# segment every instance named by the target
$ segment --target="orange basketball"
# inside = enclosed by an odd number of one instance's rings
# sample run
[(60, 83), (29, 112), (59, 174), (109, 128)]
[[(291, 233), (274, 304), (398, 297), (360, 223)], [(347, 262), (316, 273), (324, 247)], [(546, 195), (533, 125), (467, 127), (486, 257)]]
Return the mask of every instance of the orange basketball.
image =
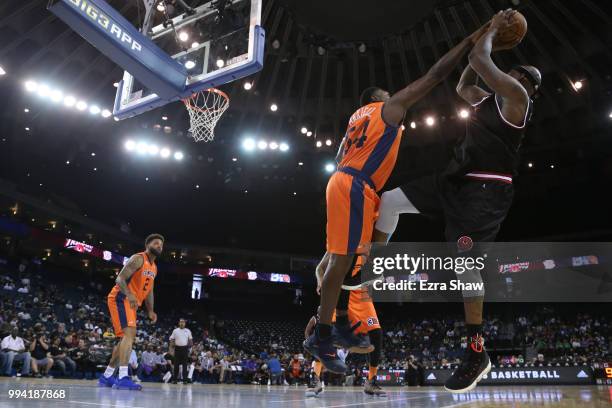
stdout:
[(511, 49), (518, 45), (523, 39), (527, 32), (527, 22), (524, 16), (520, 12), (516, 11), (509, 19), (509, 26), (498, 32), (493, 43), (495, 49)]

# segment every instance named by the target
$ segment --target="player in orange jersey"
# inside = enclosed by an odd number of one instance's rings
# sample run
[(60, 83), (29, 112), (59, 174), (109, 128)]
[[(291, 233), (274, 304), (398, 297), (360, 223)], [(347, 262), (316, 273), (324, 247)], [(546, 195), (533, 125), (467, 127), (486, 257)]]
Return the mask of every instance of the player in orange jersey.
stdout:
[[(408, 109), (426, 95), (450, 73), (486, 30), (488, 26), (483, 26), (444, 55), (426, 74), (392, 96), (385, 90), (375, 87), (368, 88), (361, 95), (361, 107), (350, 117), (347, 131), (337, 154), (338, 169), (329, 180), (326, 193), (327, 207), (327, 252), (322, 260), (328, 265), (322, 281), (321, 298), (321, 315), (314, 334), (304, 343), (305, 349), (318, 358), (329, 371), (343, 374), (347, 367), (338, 357), (333, 344), (339, 338), (349, 345), (360, 342), (345, 321), (336, 323), (332, 334), (332, 316), (337, 305), (343, 280), (354, 265), (356, 254), (364, 253), (371, 240), (380, 200), (377, 192), (382, 189), (395, 165), (402, 133), (401, 125)], [(346, 310), (338, 310), (338, 316), (346, 315)]]
[[(158, 234), (150, 234), (145, 241), (145, 251), (132, 256), (125, 265), (116, 278), (116, 284), (107, 297), (107, 301), (115, 333), (121, 340), (119, 344), (114, 347), (110, 362), (105, 372), (99, 379), (99, 385), (112, 387), (118, 389), (141, 390), (141, 386), (133, 382), (128, 374), (128, 362), (136, 332), (136, 317), (137, 309), (145, 302), (149, 317), (154, 324), (157, 320), (157, 316), (154, 310), (154, 280), (157, 274), (157, 268), (155, 261), (163, 251), (164, 237)], [(117, 362), (119, 363), (119, 373), (117, 379), (113, 378)]]

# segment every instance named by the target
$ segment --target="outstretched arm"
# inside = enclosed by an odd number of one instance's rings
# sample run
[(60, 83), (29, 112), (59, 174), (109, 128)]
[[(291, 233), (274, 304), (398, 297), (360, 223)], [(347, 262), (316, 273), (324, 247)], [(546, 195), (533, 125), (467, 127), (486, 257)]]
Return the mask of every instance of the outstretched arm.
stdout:
[(485, 25), (454, 47), (432, 66), (426, 74), (395, 94), (384, 104), (383, 117), (386, 123), (393, 125), (399, 125), (404, 118), (406, 112), (409, 108), (426, 95), (438, 84), (447, 77), (465, 54), (475, 43), (486, 30), (488, 25)]
[(491, 58), (491, 53), (495, 36), (499, 30), (504, 28), (508, 23), (508, 19), (515, 12), (512, 10), (506, 10), (498, 13), (492, 20), (490, 28), (487, 31), (478, 41), (469, 55), (469, 59), (470, 65), (478, 75), (486, 84), (493, 91), (504, 99), (504, 106), (504, 116), (514, 122), (524, 117), (527, 106), (528, 98), (527, 92), (524, 88), (516, 79), (500, 70), (495, 64)]
[(462, 74), (456, 89), (459, 96), (471, 105), (473, 106), (479, 103), (486, 97), (490, 95), (489, 93), (477, 85), (478, 75), (468, 63)]

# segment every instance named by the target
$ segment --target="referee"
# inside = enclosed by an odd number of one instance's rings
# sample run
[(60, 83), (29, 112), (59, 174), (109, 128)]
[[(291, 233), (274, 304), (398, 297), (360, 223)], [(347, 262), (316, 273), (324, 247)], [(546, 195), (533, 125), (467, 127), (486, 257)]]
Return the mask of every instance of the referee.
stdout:
[(188, 364), (189, 350), (193, 343), (192, 332), (186, 327), (186, 323), (185, 319), (179, 319), (179, 327), (174, 329), (170, 337), (170, 345), (175, 348), (174, 359), (173, 382), (175, 385), (178, 381), (178, 375), (179, 365), (182, 365), (182, 375), (183, 383), (188, 383), (192, 382), (188, 378)]

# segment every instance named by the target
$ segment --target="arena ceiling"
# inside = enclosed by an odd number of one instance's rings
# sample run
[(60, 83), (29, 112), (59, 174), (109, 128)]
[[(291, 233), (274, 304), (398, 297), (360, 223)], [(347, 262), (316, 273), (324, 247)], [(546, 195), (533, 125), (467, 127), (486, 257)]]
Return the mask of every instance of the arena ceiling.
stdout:
[[(519, 178), (516, 220), (503, 229), (513, 238), (564, 233), (612, 227), (611, 217), (598, 210), (601, 187), (612, 179), (611, 152), (612, 100), (612, 5), (609, 1), (573, 0), (376, 1), (329, 1), (263, 0), (263, 24), (267, 33), (265, 69), (248, 79), (254, 86), (246, 91), (243, 80), (222, 87), (231, 96), (231, 106), (218, 126), (215, 143), (195, 144), (187, 137), (188, 119), (183, 105), (176, 103), (135, 118), (117, 122), (67, 110), (26, 94), (23, 84), (28, 78), (47, 82), (107, 108), (113, 105), (115, 84), (123, 71), (46, 10), (47, 0), (4, 1), (0, 5), (0, 64), (7, 73), (0, 77), (1, 118), (0, 176), (33, 194), (69, 198), (79, 209), (109, 222), (129, 221), (144, 234), (153, 224), (170, 235), (183, 234), (182, 242), (200, 240), (207, 243), (248, 247), (277, 245), (295, 252), (314, 252), (323, 249), (325, 165), (331, 161), (362, 88), (375, 84), (395, 91), (424, 73), (444, 52), (487, 20), (497, 10), (514, 6), (527, 17), (530, 31), (520, 47), (494, 56), (501, 67), (509, 68), (513, 63), (530, 63), (541, 68), (544, 79), (542, 94), (536, 105), (536, 113), (523, 148), (523, 176)], [(460, 68), (408, 113), (406, 124), (415, 121), (416, 129), (408, 127), (398, 166), (388, 186), (444, 166), (452, 143), (462, 133), (462, 120), (456, 115), (462, 105), (454, 92)], [(140, 159), (124, 152), (125, 139), (143, 137), (185, 152), (183, 162)], [(290, 151), (247, 154), (241, 149), (241, 141), (248, 136), (288, 142)], [(551, 218), (558, 214), (580, 207), (581, 219), (565, 220), (559, 225), (544, 216), (539, 230), (524, 220), (534, 205), (547, 209)], [(113, 0), (109, 3), (136, 24), (140, 15), (135, 1)], [(430, 114), (437, 123), (428, 128), (423, 121)], [(310, 137), (300, 132), (303, 126), (313, 133)], [(290, 241), (278, 237), (294, 236)]]

